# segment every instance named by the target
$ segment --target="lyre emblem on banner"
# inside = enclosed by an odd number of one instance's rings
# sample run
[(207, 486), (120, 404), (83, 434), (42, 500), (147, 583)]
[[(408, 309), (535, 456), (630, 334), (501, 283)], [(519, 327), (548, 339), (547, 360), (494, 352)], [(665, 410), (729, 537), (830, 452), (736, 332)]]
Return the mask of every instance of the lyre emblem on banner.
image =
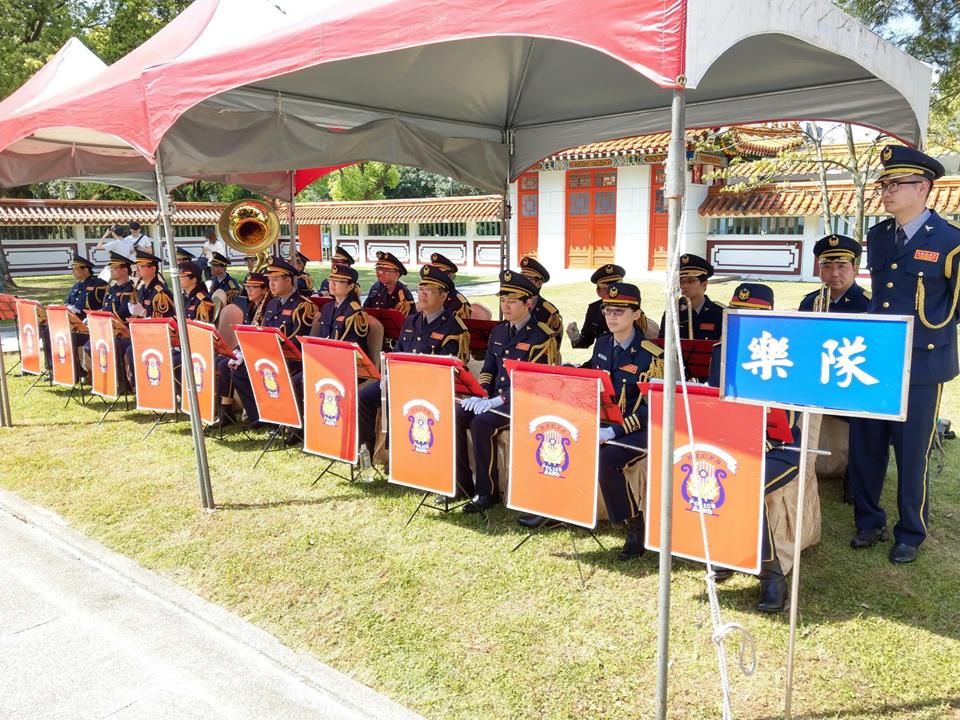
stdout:
[(203, 382), (206, 365), (205, 361), (202, 355), (195, 353), (191, 353), (192, 363), (192, 368), (194, 376), (194, 382), (197, 394), (203, 391)]
[(278, 366), (269, 360), (265, 359), (260, 359), (255, 363), (254, 368), (256, 372), (260, 375), (264, 389), (271, 398), (275, 399), (279, 397), (280, 393), (280, 387), (278, 381), (278, 374), (279, 370)]
[(26, 324), (23, 328), (25, 347), (25, 351), (27, 355), (32, 355), (35, 350), (35, 327), (31, 324)]
[(330, 426), (336, 426), (339, 422), (341, 415), (341, 406), (345, 393), (345, 388), (340, 382), (332, 378), (324, 378), (315, 382), (314, 389), (320, 400), (320, 406), (321, 416), (325, 425)]
[(66, 364), (66, 338), (63, 332), (59, 332), (55, 335), (56, 353), (56, 357), (59, 364)]
[(97, 341), (96, 348), (99, 372), (106, 374), (108, 370), (109, 345), (105, 340), (101, 339)]
[(579, 432), (576, 426), (564, 419), (556, 416), (545, 415), (532, 419), (529, 424), (529, 432), (534, 435), (539, 443), (536, 450), (536, 458), (541, 474), (562, 479), (564, 471), (569, 467), (570, 461), (569, 453), (567, 448), (578, 439)]
[(426, 400), (418, 399), (413, 399), (402, 405), (402, 413), (408, 419), (410, 426), (408, 433), (408, 438), (413, 452), (429, 453), (434, 443), (433, 425), (440, 420), (440, 412), (436, 406)]
[(141, 353), (141, 359), (146, 369), (146, 376), (148, 381), (151, 386), (159, 386), (161, 379), (161, 374), (160, 370), (163, 358), (163, 354), (153, 348), (149, 348)]
[(717, 510), (724, 504), (726, 497), (724, 482), (729, 476), (735, 476), (737, 469), (737, 460), (723, 449), (710, 445), (696, 445), (696, 463), (692, 462), (694, 446), (688, 445), (676, 450), (674, 454), (674, 466), (680, 465), (680, 470), (684, 477), (681, 486), (682, 497), (689, 505), (686, 509), (692, 512), (700, 512), (718, 517)]

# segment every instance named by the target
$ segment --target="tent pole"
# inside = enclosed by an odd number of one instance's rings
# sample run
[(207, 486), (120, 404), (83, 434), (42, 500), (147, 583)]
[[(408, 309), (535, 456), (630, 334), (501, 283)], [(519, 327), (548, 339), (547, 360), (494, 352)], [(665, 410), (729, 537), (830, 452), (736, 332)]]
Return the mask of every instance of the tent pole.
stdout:
[(209, 470), (195, 382), (192, 370), (192, 357), (187, 329), (184, 300), (181, 287), (178, 266), (175, 260), (176, 254), (171, 216), (160, 154), (158, 150), (155, 160), (155, 167), (158, 195), (158, 205), (166, 239), (168, 257), (172, 260), (170, 270), (172, 289), (181, 347), (181, 364), (188, 363), (191, 370), (183, 373), (186, 383), (186, 391), (188, 395), (192, 433), (199, 481), (202, 505), (206, 510), (215, 508), (209, 474)]
[(798, 471), (797, 515), (794, 539), (794, 561), (792, 571), (789, 617), (789, 633), (785, 691), (784, 718), (788, 720), (792, 719), (792, 699), (794, 668), (799, 586), (800, 580), (801, 541), (803, 529), (805, 489), (809, 441), (809, 412), (803, 412), (801, 423), (801, 446)]
[(288, 204), (288, 225), (290, 234), (289, 251), (289, 261), (292, 266), (295, 262), (298, 248), (297, 235), (297, 226), (295, 214), (295, 188), (296, 180), (295, 171), (290, 171), (290, 200)]
[[(669, 308), (665, 314), (664, 341), (664, 375), (663, 428), (660, 471), (661, 475), (661, 496), (657, 657), (656, 720), (663, 720), (667, 717), (671, 579), (672, 565), (672, 527), (673, 465), (677, 362), (674, 345), (674, 313)], [(677, 252), (678, 238), (686, 176), (685, 117), (685, 90), (681, 87), (674, 90), (671, 111), (671, 135), (667, 161), (666, 198), (668, 202), (668, 232), (667, 237), (668, 269), (673, 267), (673, 259)], [(667, 303), (676, 295), (676, 276), (668, 270), (667, 285)]]
[(509, 184), (508, 189), (502, 194), (501, 201), (500, 222), (501, 226), (500, 241), (500, 271), (506, 270), (509, 266), (509, 222), (510, 218), (509, 193)]
[(5, 363), (3, 355), (2, 347), (0, 347), (0, 427), (13, 427), (12, 417), (10, 407), (8, 386), (7, 385)]

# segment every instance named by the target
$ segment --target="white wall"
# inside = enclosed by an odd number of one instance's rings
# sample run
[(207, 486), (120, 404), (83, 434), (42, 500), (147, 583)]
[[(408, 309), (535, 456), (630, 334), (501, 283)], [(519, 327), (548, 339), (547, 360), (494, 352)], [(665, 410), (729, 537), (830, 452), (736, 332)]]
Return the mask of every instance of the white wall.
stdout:
[(565, 268), (565, 181), (566, 173), (562, 171), (545, 171), (539, 173), (539, 223), (538, 260), (548, 268)]
[(684, 206), (684, 223), (685, 237), (682, 241), (683, 245), (682, 250), (702, 257), (706, 257), (706, 241), (709, 224), (709, 218), (703, 217), (697, 212), (708, 194), (708, 185), (689, 183), (689, 173)]
[(626, 269), (629, 274), (647, 270), (649, 253), (650, 195), (651, 170), (649, 166), (637, 166), (618, 167), (615, 262)]

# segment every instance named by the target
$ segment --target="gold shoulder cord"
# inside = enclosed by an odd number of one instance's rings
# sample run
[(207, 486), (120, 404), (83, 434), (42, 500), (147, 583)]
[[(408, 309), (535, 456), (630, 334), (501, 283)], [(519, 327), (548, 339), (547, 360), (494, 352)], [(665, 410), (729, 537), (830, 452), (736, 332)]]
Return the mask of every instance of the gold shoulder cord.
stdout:
[(368, 334), (368, 315), (362, 311), (356, 311), (346, 318), (344, 325), (344, 335), (352, 329), (358, 337), (366, 337)]
[(170, 305), (170, 296), (161, 290), (155, 296), (153, 302), (153, 315), (155, 318), (162, 317), (169, 311)]
[(405, 316), (409, 315), (410, 309), (410, 302), (405, 298), (402, 289), (399, 294), (398, 301), (395, 307), (395, 309)]
[(918, 277), (915, 303), (921, 323), (927, 328), (933, 330), (937, 330), (947, 326), (955, 316), (960, 298), (960, 281), (953, 277), (952, 262), (960, 251), (960, 246), (948, 253), (945, 263), (945, 274), (947, 279), (953, 281), (953, 296), (951, 306), (944, 320), (938, 324), (931, 323), (926, 317), (925, 308), (925, 289), (922, 277)]

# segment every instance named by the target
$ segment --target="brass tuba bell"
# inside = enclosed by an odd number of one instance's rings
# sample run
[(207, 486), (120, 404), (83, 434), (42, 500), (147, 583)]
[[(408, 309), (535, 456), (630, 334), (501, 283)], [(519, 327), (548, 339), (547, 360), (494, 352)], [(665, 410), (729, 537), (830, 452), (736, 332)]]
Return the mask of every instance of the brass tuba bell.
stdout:
[(228, 246), (246, 255), (256, 255), (259, 259), (257, 270), (266, 265), (267, 249), (276, 243), (280, 232), (280, 222), (276, 212), (267, 202), (248, 198), (233, 202), (224, 209), (218, 221), (218, 228), (220, 235)]

